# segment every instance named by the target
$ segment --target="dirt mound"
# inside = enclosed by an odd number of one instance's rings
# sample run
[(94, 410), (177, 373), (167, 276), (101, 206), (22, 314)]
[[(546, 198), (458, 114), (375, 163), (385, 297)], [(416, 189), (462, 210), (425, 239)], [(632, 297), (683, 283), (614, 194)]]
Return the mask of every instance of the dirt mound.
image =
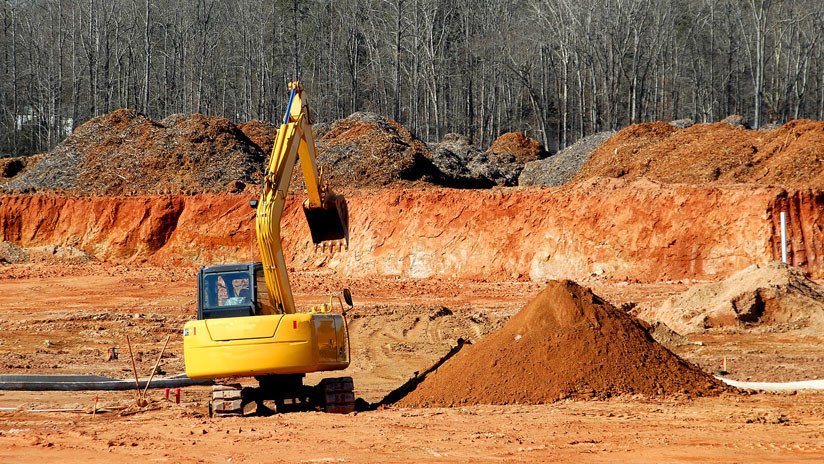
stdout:
[(803, 329), (824, 330), (824, 288), (804, 276), (798, 269), (777, 262), (759, 266), (753, 265), (733, 275), (722, 281), (693, 287), (681, 294), (670, 298), (656, 308), (642, 308), (638, 315), (647, 320), (662, 321), (677, 331), (687, 333), (717, 328), (732, 329), (755, 329), (769, 331)]
[(548, 403), (567, 397), (607, 397), (624, 394), (663, 395), (678, 394), (703, 395), (713, 394), (724, 389), (717, 380), (682, 360), (653, 340), (637, 320), (594, 295), (590, 290), (570, 281), (551, 281), (545, 289), (499, 330), (486, 336), (476, 344), (466, 347), (427, 378), (398, 405), (412, 407), (445, 406), (472, 404)]
[(492, 181), (497, 185), (506, 186), (514, 186), (518, 184), (518, 177), (521, 173), (526, 163), (535, 161), (545, 158), (549, 154), (539, 142), (526, 136), (520, 132), (510, 132), (502, 135), (495, 140), (487, 151), (480, 153), (468, 162), (468, 168), (473, 172)]
[(227, 119), (200, 115), (172, 115), (158, 123), (133, 110), (121, 109), (85, 123), (30, 170), (7, 184), (8, 189), (17, 190), (32, 189), (64, 190), (85, 194), (125, 194), (138, 193), (223, 191), (234, 181), (248, 182), (258, 180), (264, 153)]
[(517, 186), (518, 176), (524, 168), (525, 163), (538, 160), (549, 155), (538, 141), (529, 138), (520, 132), (511, 132), (503, 135), (494, 141), (489, 150), (483, 151), (472, 145), (467, 137), (455, 133), (446, 134), (441, 142), (430, 146), (430, 159), (440, 172), (431, 182), (446, 186), (470, 188), (486, 188), (497, 185), (504, 186)]
[(437, 171), (428, 158), (428, 152), (425, 144), (412, 135), (410, 131), (395, 121), (370, 112), (356, 112), (348, 117), (334, 122), (328, 130), (317, 141), (319, 162), (328, 166), (335, 185), (350, 187), (377, 187), (404, 181), (415, 181), (427, 176), (433, 176)]
[(245, 135), (261, 149), (264, 155), (268, 156), (272, 152), (273, 146), (277, 137), (277, 126), (269, 122), (258, 120), (252, 120), (247, 122), (239, 124), (238, 127)]
[(698, 124), (681, 129), (664, 122), (638, 124), (623, 129), (597, 150), (574, 179), (581, 180), (593, 177), (621, 177), (631, 179), (643, 177), (661, 182), (701, 184), (710, 183), (755, 183), (777, 185), (788, 187), (824, 187), (824, 121), (793, 120), (772, 131), (754, 131), (726, 122), (710, 124)]
[(551, 157), (526, 163), (518, 178), (518, 185), (524, 186), (537, 185), (558, 186), (570, 181), (592, 155), (594, 151), (616, 133), (612, 131), (605, 131), (585, 137), (559, 152)]
[(449, 133), (444, 136), (440, 143), (431, 144), (429, 148), (431, 161), (440, 172), (444, 180), (442, 184), (458, 187), (469, 188), (488, 188), (496, 185), (495, 180), (490, 179), (475, 169), (476, 165), (470, 162), (481, 154), (481, 150), (471, 144), (467, 137), (456, 133)]
[(523, 132), (509, 132), (500, 136), (493, 142), (488, 151), (497, 156), (506, 155), (510, 155), (514, 157), (517, 162), (523, 164), (550, 156), (541, 143), (534, 139), (529, 138)]
[(649, 326), (648, 331), (653, 338), (658, 342), (669, 348), (691, 345), (703, 345), (702, 342), (693, 341), (682, 335), (676, 332), (664, 323), (660, 321), (656, 321)]

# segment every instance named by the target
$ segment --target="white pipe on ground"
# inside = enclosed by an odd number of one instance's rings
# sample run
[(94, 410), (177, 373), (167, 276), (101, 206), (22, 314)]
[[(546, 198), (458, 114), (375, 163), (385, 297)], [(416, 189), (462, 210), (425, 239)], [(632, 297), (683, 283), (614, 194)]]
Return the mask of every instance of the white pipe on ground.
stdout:
[(753, 382), (737, 381), (717, 376), (715, 377), (728, 385), (738, 388), (744, 388), (756, 390), (773, 391), (800, 390), (824, 390), (824, 379), (814, 380), (808, 380), (785, 382)]

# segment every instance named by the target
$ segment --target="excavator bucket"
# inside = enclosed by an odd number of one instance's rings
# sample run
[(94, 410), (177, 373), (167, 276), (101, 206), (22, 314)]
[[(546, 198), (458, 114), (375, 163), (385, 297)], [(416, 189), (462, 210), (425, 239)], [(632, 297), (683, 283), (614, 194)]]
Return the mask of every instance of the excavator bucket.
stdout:
[(318, 244), (327, 241), (345, 240), (348, 245), (349, 232), (348, 209), (345, 198), (341, 195), (329, 193), (326, 198), (325, 206), (314, 208), (304, 202), (304, 211), (309, 227), (313, 243)]

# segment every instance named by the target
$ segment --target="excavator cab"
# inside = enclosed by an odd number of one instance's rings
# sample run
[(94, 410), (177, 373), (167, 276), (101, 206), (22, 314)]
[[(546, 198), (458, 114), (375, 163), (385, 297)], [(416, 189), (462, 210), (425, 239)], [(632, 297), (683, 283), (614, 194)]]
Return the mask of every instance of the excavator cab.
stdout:
[(282, 312), (271, 305), (264, 279), (262, 263), (250, 263), (222, 265), (201, 268), (198, 277), (198, 320), (221, 318), (276, 314)]
[[(310, 372), (346, 369), (349, 364), (350, 356), (344, 306), (340, 303), (340, 311), (333, 311), (332, 301), (312, 308), (311, 312), (287, 313), (270, 305), (261, 262), (205, 267), (200, 269), (198, 281), (198, 309), (197, 320), (187, 322), (184, 327), (184, 357), (187, 375), (191, 378), (210, 378), (304, 374)], [(351, 303), (351, 294), (347, 291), (343, 293), (347, 304)]]

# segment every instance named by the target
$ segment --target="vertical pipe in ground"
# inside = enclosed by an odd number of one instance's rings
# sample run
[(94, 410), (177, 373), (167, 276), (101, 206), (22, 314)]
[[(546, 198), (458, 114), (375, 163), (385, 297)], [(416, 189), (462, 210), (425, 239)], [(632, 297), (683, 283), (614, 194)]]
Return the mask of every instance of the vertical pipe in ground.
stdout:
[(787, 248), (786, 225), (786, 213), (781, 211), (780, 215), (781, 239), (782, 263), (787, 264), (788, 261), (787, 256)]

